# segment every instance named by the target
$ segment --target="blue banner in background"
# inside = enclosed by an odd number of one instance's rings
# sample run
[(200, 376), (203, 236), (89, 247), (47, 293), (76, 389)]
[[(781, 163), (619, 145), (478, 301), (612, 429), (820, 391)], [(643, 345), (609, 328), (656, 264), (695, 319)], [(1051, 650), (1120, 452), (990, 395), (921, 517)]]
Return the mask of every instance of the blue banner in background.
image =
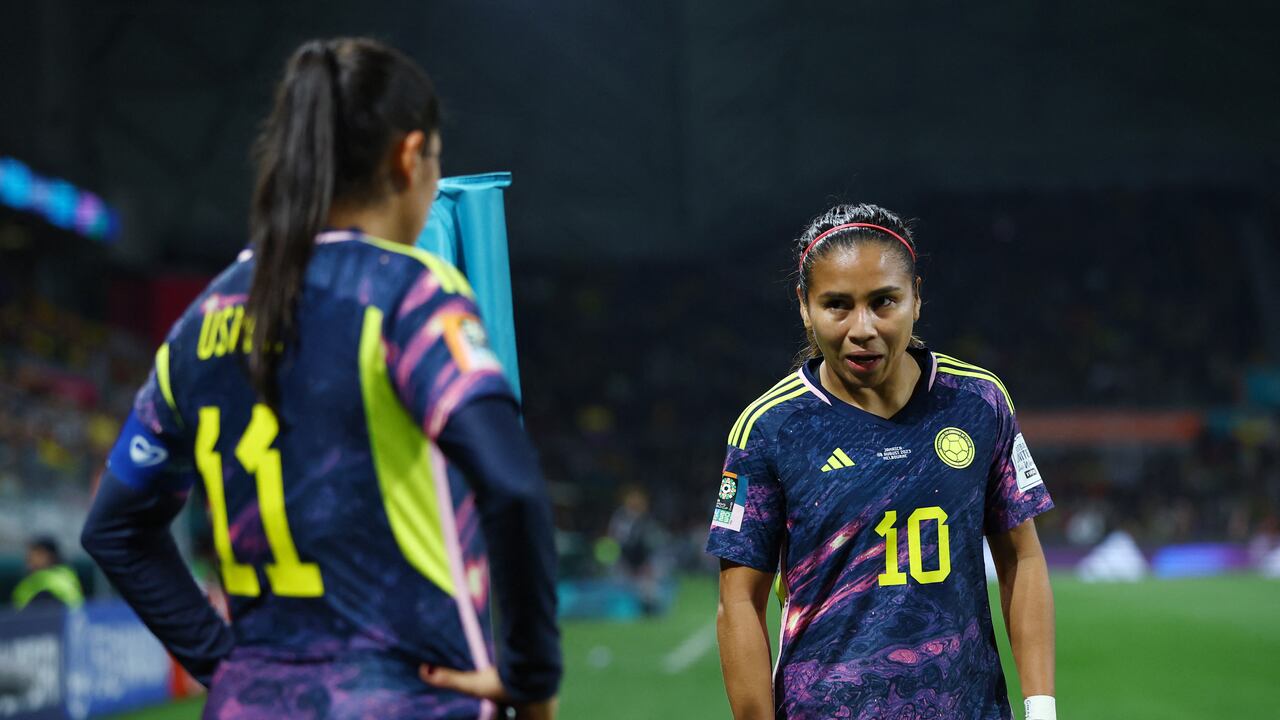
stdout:
[(1152, 568), (1157, 577), (1166, 578), (1199, 577), (1215, 576), (1227, 572), (1244, 570), (1250, 568), (1250, 561), (1247, 549), (1239, 545), (1224, 543), (1191, 543), (1166, 546), (1156, 551), (1152, 560)]
[(517, 358), (503, 190), (511, 184), (511, 174), (506, 171), (486, 174), (442, 178), (426, 225), (417, 242), (417, 246), (445, 258), (461, 270), (475, 290), (476, 300), (494, 352), (502, 364), (517, 399), (521, 396)]
[(0, 612), (0, 718), (22, 718), (28, 720), (63, 719), (62, 642), (64, 611), (60, 605), (51, 608), (29, 607), (21, 612)]
[(91, 601), (78, 610), (68, 611), (60, 605), (49, 607), (29, 607), (21, 611), (0, 610), (0, 720), (83, 720), (162, 704), (172, 699), (174, 664), (166, 650), (123, 601), (114, 601)]
[(162, 703), (170, 699), (173, 667), (168, 654), (161, 644), (122, 601), (87, 603), (81, 610), (66, 613), (64, 664), (65, 681), (64, 690), (67, 717), (73, 720), (95, 717)]

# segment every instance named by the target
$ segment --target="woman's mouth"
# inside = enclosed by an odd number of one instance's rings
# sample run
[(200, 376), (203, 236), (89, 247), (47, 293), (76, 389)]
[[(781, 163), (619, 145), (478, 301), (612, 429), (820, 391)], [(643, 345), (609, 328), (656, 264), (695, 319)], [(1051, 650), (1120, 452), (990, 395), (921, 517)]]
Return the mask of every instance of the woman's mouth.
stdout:
[(872, 353), (856, 353), (844, 356), (846, 366), (856, 373), (863, 374), (873, 372), (883, 360), (884, 356), (880, 354)]

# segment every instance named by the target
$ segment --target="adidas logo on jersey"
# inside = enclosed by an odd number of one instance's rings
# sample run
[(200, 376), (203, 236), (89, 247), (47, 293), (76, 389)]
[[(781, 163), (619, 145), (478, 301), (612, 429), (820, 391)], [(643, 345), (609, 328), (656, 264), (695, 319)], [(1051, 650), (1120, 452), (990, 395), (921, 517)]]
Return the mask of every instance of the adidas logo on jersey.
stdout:
[(853, 467), (855, 464), (842, 449), (836, 448), (821, 469), (823, 473), (835, 470)]

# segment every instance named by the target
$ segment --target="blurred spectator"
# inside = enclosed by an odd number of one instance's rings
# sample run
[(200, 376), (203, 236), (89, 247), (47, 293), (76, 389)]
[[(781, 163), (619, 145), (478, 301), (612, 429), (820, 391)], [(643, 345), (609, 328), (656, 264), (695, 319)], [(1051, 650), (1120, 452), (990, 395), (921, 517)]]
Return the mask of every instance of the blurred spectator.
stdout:
[(32, 606), (42, 606), (60, 603), (71, 609), (79, 608), (84, 602), (83, 592), (78, 578), (72, 569), (64, 564), (56, 542), (51, 538), (40, 537), (32, 540), (27, 544), (26, 565), (27, 574), (15, 588), (12, 597), (12, 605), (17, 611)]
[(653, 614), (659, 608), (662, 582), (667, 574), (668, 567), (663, 556), (667, 543), (665, 534), (650, 513), (648, 493), (638, 485), (625, 488), (621, 506), (614, 512), (608, 527), (608, 537), (618, 548), (618, 569), (640, 598), (642, 607), (646, 614)]

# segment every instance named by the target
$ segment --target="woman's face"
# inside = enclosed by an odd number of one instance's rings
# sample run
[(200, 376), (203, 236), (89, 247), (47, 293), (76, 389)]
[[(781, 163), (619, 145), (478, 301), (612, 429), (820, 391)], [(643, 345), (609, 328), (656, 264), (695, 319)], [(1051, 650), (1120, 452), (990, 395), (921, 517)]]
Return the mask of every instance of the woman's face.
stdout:
[(898, 250), (881, 243), (872, 242), (837, 248), (819, 257), (812, 265), (807, 297), (800, 297), (801, 313), (805, 325), (814, 335), (828, 369), (847, 389), (879, 388), (899, 368), (920, 311), (919, 281), (909, 273)]

